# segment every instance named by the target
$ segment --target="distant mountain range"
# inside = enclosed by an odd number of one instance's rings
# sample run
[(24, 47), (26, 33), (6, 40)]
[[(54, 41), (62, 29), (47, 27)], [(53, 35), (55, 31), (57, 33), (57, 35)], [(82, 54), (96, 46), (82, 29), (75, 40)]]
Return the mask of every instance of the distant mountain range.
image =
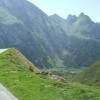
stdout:
[(83, 13), (82, 13), (77, 17), (78, 16), (69, 15), (67, 19), (64, 19), (55, 14), (56, 15), (49, 16), (46, 14), (33, 4), (26, 0), (0, 0), (0, 48), (8, 48), (15, 47), (19, 49), (27, 58), (40, 68), (50, 68), (48, 69), (55, 68), (65, 68), (65, 69), (73, 67), (76, 68), (80, 67), (89, 66), (99, 60), (100, 60), (100, 23), (96, 23), (92, 21), (89, 17)]

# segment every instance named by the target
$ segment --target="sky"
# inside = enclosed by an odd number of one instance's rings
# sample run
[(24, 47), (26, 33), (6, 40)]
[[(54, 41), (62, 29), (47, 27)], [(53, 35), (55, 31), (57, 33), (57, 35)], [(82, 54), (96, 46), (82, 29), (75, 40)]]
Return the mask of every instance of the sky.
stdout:
[(82, 12), (91, 17), (93, 21), (98, 22), (100, 22), (100, 0), (28, 0), (31, 1), (33, 3), (43, 11), (47, 14), (50, 15), (57, 14), (62, 17), (64, 18), (68, 18), (66, 17), (70, 14), (75, 15), (79, 16), (78, 15)]

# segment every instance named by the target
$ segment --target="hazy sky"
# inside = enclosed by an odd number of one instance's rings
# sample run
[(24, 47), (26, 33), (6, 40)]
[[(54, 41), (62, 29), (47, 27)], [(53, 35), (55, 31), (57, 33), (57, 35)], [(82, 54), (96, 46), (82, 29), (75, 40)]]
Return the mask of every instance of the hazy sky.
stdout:
[(61, 16), (61, 17), (68, 18), (66, 17), (70, 14), (75, 15), (73, 14), (78, 15), (82, 12), (83, 12), (88, 15), (95, 21), (100, 22), (100, 0), (29, 0), (31, 1), (46, 13), (49, 15), (55, 14), (55, 13)]

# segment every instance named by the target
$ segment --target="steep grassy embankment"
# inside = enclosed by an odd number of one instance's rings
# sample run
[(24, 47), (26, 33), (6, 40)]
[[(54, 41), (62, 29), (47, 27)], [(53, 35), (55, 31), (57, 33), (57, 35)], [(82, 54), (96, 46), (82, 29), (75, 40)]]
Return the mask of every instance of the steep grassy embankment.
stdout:
[[(9, 49), (9, 50), (4, 52), (1, 54), (0, 55), (0, 83), (4, 84), (19, 100), (100, 100), (100, 89), (93, 87), (79, 84), (75, 83), (64, 83), (58, 82), (54, 80), (52, 80), (45, 76), (41, 75), (37, 75), (29, 70), (29, 68), (30, 64), (26, 64), (26, 58), (24, 58), (24, 56), (15, 49)], [(34, 68), (36, 68), (35, 65)]]

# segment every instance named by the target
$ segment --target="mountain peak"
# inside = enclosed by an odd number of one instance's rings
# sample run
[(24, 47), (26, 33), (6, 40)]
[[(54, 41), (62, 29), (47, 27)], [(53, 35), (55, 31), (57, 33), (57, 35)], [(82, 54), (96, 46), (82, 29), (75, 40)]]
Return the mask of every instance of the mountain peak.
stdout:
[(67, 21), (65, 19), (56, 14), (52, 15), (49, 17), (49, 18), (54, 21), (58, 23), (61, 22), (61, 23), (65, 23)]
[(61, 21), (61, 19), (65, 20), (65, 19), (61, 17), (57, 14), (54, 14), (49, 17), (56, 19), (60, 19)]
[(77, 19), (78, 18), (74, 15), (68, 15), (67, 19), (67, 23), (71, 23), (70, 24), (74, 23)]
[(80, 13), (79, 17), (80, 16), (87, 16), (83, 13), (84, 12)]
[(57, 14), (54, 14), (50, 16), (57, 17), (61, 17)]
[(79, 17), (77, 18), (82, 19), (83, 19), (87, 21), (91, 21), (90, 17), (87, 15), (83, 13), (80, 13)]

